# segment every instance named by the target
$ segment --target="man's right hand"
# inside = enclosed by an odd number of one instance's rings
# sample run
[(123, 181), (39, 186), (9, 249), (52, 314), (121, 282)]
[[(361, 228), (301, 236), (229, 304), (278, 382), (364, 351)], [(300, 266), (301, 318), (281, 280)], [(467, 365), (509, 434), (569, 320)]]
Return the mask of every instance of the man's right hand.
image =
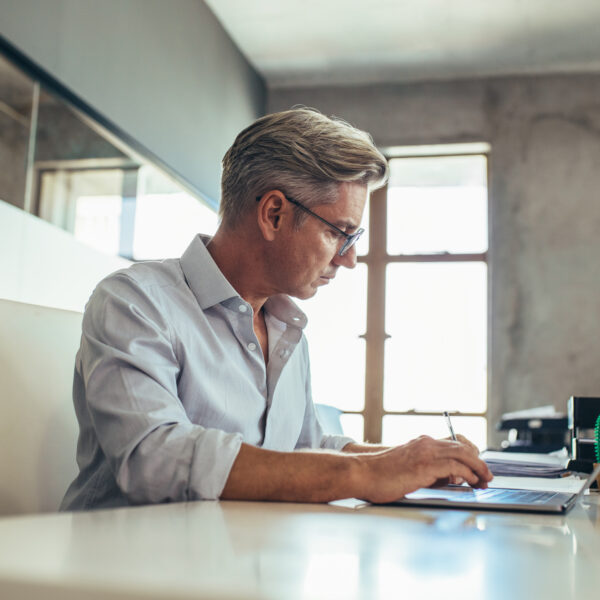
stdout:
[(427, 436), (422, 436), (402, 445), (372, 454), (362, 454), (356, 457), (360, 461), (362, 473), (358, 475), (360, 481), (359, 486), (365, 488), (360, 498), (377, 503), (382, 503), (394, 501), (419, 488), (445, 484), (462, 479), (473, 487), (486, 488), (488, 483), (493, 477), (488, 467), (478, 456), (477, 450), (472, 444), (468, 444), (461, 440), (436, 440)]

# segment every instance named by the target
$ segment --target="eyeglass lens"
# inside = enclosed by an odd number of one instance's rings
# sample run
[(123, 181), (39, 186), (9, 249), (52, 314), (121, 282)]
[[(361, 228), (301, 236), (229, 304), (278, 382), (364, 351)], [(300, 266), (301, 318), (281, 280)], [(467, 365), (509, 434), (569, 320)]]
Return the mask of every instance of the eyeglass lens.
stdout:
[(341, 248), (339, 252), (339, 256), (343, 256), (348, 250), (354, 246), (364, 231), (362, 228), (355, 233), (349, 236), (344, 243)]

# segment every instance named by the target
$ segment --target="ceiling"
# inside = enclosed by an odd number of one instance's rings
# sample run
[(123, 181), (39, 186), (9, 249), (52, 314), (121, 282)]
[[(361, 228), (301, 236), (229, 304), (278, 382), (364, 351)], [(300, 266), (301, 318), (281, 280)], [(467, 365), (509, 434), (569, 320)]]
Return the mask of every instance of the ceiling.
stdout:
[(600, 72), (600, 2), (595, 0), (248, 0), (205, 0), (231, 37), (251, 63), (262, 75), (270, 88), (437, 80), (518, 74)]

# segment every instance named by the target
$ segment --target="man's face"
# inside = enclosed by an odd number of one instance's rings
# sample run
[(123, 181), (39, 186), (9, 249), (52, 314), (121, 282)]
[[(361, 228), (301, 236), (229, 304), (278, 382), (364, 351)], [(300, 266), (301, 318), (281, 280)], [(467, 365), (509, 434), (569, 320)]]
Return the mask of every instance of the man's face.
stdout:
[[(294, 229), (293, 224), (289, 218), (278, 248), (277, 270), (276, 274), (278, 291), (302, 299), (310, 298), (315, 294), (320, 286), (328, 284), (335, 276), (339, 267), (355, 268), (356, 262), (356, 251), (353, 246), (341, 257), (338, 253), (345, 240), (343, 236), (318, 219), (306, 214), (306, 218), (300, 229)], [(339, 186), (338, 198), (335, 203), (310, 207), (313, 212), (349, 234), (354, 233), (360, 225), (367, 197), (367, 186), (359, 184), (343, 184)], [(295, 207), (290, 203), (290, 213)]]

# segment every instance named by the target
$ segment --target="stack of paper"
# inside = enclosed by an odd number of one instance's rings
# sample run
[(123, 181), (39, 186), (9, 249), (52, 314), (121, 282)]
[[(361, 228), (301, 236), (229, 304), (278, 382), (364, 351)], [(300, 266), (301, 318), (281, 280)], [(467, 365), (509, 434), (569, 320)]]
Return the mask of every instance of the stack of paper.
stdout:
[(536, 454), (484, 451), (481, 456), (495, 476), (551, 478), (562, 477), (569, 473), (565, 468), (568, 461), (568, 456), (566, 450), (546, 455)]

